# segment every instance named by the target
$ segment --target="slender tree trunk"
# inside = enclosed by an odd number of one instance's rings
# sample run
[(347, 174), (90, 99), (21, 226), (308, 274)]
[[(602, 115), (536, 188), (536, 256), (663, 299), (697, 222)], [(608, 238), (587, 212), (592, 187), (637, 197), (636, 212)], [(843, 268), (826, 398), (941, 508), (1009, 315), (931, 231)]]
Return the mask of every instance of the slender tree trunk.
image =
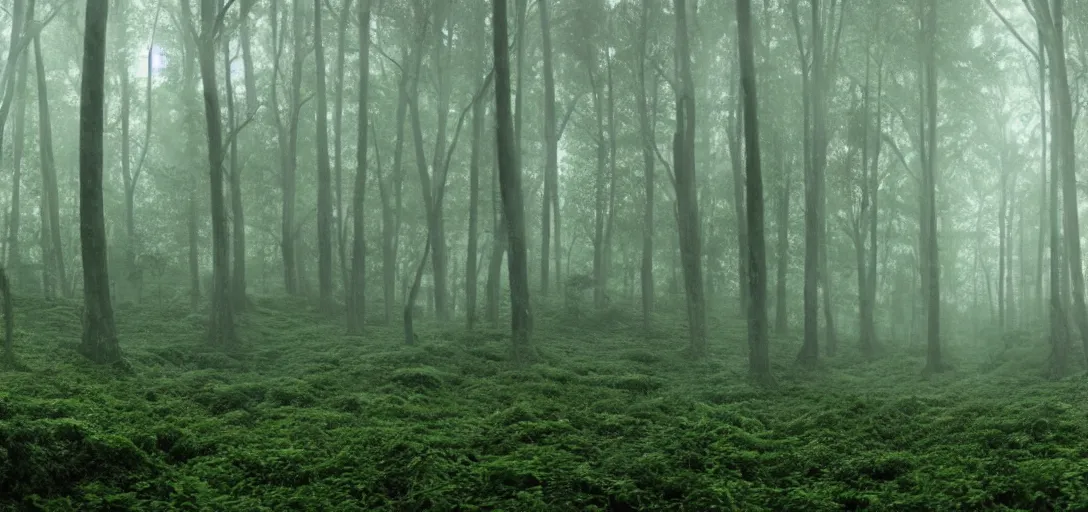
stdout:
[(286, 157), (282, 163), (282, 201), (281, 251), (284, 268), (285, 287), (288, 294), (295, 295), (300, 293), (300, 278), (298, 270), (300, 263), (296, 257), (297, 248), (295, 219), (297, 188), (297, 150), (300, 112), (302, 105), (301, 88), (304, 56), (303, 51), (304, 22), (302, 7), (305, 2), (293, 2), (292, 31), (293, 46), (290, 100), (287, 131), (287, 139), (285, 147)]
[[(360, 334), (365, 323), (366, 283), (365, 204), (367, 172), (367, 127), (369, 123), (368, 108), (370, 61), (369, 57), (370, 43), (371, 0), (359, 0), (358, 11), (358, 42), (360, 50), (358, 95), (357, 142), (357, 163), (352, 210), (353, 214), (353, 242), (351, 286), (347, 294), (349, 307), (347, 317), (349, 334)], [(348, 13), (346, 8), (342, 15), (346, 17)]]
[(246, 92), (245, 99), (246, 110), (249, 115), (255, 114), (258, 109), (258, 97), (251, 45), (251, 38), (249, 22), (249, 15), (257, 0), (241, 0), (240, 4), (239, 25), (239, 36), (243, 63), (245, 88)]
[(926, 371), (931, 373), (943, 371), (944, 365), (941, 352), (940, 333), (940, 272), (937, 243), (936, 200), (937, 106), (936, 46), (937, 20), (937, 1), (928, 0), (922, 26), (923, 67), (925, 82), (923, 89), (925, 119), (920, 140), (924, 141), (922, 154), (923, 168), (922, 193), (923, 227), (922, 235), (923, 261), (923, 283), (927, 314), (927, 358)]
[[(519, 164), (517, 156), (510, 100), (510, 77), (508, 47), (506, 0), (493, 0), (494, 54), (496, 85), (497, 144), (499, 177), (504, 216), (509, 222), (508, 236), (510, 245), (509, 278), (511, 293), (511, 323), (514, 361), (525, 364), (533, 359), (530, 337), (531, 321), (524, 211)], [(524, 0), (517, 0), (520, 8), (519, 28), (524, 26)], [(521, 67), (521, 58), (517, 66)]]
[(785, 179), (779, 194), (777, 214), (777, 252), (776, 289), (776, 303), (775, 332), (780, 336), (784, 335), (788, 330), (787, 297), (787, 278), (789, 262), (789, 209), (792, 180), (792, 174), (789, 170), (783, 169), (786, 175)]
[(45, 73), (40, 41), (40, 37), (34, 37), (34, 44), (38, 90), (39, 122), (39, 137), (40, 159), (46, 210), (49, 226), (50, 254), (43, 256), (52, 260), (53, 276), (61, 295), (66, 297), (70, 295), (64, 257), (60, 224), (60, 206), (58, 184), (54, 160), (52, 130)]
[(232, 260), (230, 299), (235, 312), (244, 312), (247, 306), (246, 283), (246, 244), (244, 206), (242, 197), (241, 182), (242, 169), (238, 161), (238, 152), (237, 131), (239, 127), (236, 115), (234, 87), (231, 76), (231, 58), (229, 48), (229, 38), (224, 38), (223, 42), (225, 91), (226, 97), (228, 131), (233, 133), (229, 142), (229, 162), (228, 175), (230, 182), (230, 189), (232, 232), (231, 242)]
[(673, 141), (675, 185), (679, 241), (686, 297), (691, 356), (702, 359), (707, 353), (704, 286), (702, 268), (701, 221), (698, 206), (697, 185), (695, 177), (695, 106), (687, 23), (688, 12), (686, 0), (674, 0), (679, 84), (676, 101), (677, 129)]
[(648, 110), (646, 90), (647, 84), (646, 70), (648, 57), (648, 40), (650, 25), (650, 14), (652, 7), (649, 0), (642, 0), (640, 12), (640, 30), (638, 44), (639, 55), (637, 68), (638, 78), (636, 92), (639, 119), (644, 172), (644, 205), (642, 235), (642, 248), (640, 272), (643, 328), (649, 330), (652, 325), (652, 315), (654, 308), (654, 279), (653, 275), (654, 227), (654, 203), (655, 191), (654, 174), (655, 170), (654, 133)]
[(25, 56), (19, 60), (15, 80), (16, 86), (14, 100), (15, 111), (13, 141), (13, 170), (12, 187), (10, 203), (10, 213), (8, 217), (6, 259), (7, 267), (15, 284), (19, 285), (25, 274), (22, 267), (22, 251), (19, 237), (21, 229), (21, 189), (23, 160), (26, 136), (26, 109), (28, 93), (27, 85), (29, 57)]
[[(343, 177), (343, 112), (345, 81), (345, 72), (346, 34), (352, 0), (343, 0), (337, 27), (336, 86), (334, 100), (333, 117), (334, 121), (333, 162), (335, 203), (334, 226), (336, 231), (338, 255), (346, 302), (350, 302), (352, 290), (347, 251), (347, 225), (343, 201), (344, 182)], [(365, 131), (370, 128), (364, 125), (361, 129)]]
[(201, 0), (200, 10), (201, 26), (198, 44), (198, 58), (202, 82), (208, 144), (208, 151), (213, 258), (213, 272), (211, 298), (211, 320), (209, 324), (209, 341), (214, 345), (230, 347), (237, 344), (230, 290), (230, 262), (229, 234), (224, 196), (224, 176), (223, 165), (224, 159), (222, 126), (216, 77), (214, 43), (218, 34), (217, 20), (219, 9), (217, 0)]
[(548, 6), (549, 0), (538, 0), (543, 42), (544, 106), (544, 139), (546, 154), (544, 177), (544, 189), (541, 204), (542, 208), (541, 221), (541, 296), (547, 297), (549, 293), (550, 245), (550, 235), (552, 207), (552, 196), (558, 184), (558, 140), (556, 134), (555, 90), (552, 47)]
[(88, 2), (86, 12), (80, 115), (80, 235), (83, 266), (84, 298), (83, 336), (79, 351), (93, 362), (111, 364), (120, 361), (122, 356), (116, 332), (110, 294), (107, 258), (106, 234), (103, 203), (103, 152), (105, 49), (108, 12), (107, 2)]
[(744, 135), (743, 103), (744, 97), (736, 92), (740, 81), (734, 81), (734, 96), (738, 100), (731, 112), (727, 134), (733, 173), (733, 187), (734, 213), (737, 219), (737, 248), (738, 296), (739, 313), (742, 318), (748, 318), (749, 282), (748, 272), (749, 248), (745, 200), (745, 163), (742, 157), (742, 139)]
[[(136, 238), (134, 208), (135, 203), (131, 160), (131, 87), (129, 75), (128, 42), (127, 33), (128, 3), (124, 0), (118, 0), (115, 6), (116, 10), (118, 50), (121, 57), (118, 61), (118, 67), (120, 86), (121, 164), (122, 181), (124, 192), (124, 221), (125, 237), (123, 266), (127, 276), (135, 276)], [(126, 279), (131, 293), (137, 284), (131, 279)]]
[(739, 52), (746, 155), (746, 183), (748, 246), (748, 289), (751, 295), (748, 311), (749, 373), (754, 381), (763, 384), (773, 383), (770, 363), (766, 300), (766, 266), (763, 197), (757, 97), (750, 0), (737, 0), (736, 5), (738, 29)]
[[(322, 41), (323, 35), (321, 30), (322, 10), (321, 0), (314, 0), (314, 32), (313, 37), (315, 58), (317, 90), (316, 128), (317, 158), (317, 228), (319, 299), (320, 308), (327, 313), (333, 309), (333, 246), (332, 231), (333, 227), (332, 188), (330, 165), (328, 123), (328, 107), (324, 47)], [(365, 138), (366, 125), (362, 123), (360, 131)]]

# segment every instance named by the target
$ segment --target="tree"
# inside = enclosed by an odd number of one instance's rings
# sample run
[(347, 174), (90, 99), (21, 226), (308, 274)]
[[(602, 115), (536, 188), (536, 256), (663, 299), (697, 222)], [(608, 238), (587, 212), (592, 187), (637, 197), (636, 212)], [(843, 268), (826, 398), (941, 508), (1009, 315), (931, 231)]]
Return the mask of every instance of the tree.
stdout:
[[(216, 0), (201, 0), (200, 9), (201, 26), (198, 34), (194, 29), (193, 33), (197, 40), (197, 51), (203, 90), (208, 148), (213, 257), (213, 271), (211, 297), (211, 316), (208, 337), (211, 344), (229, 347), (237, 344), (234, 322), (234, 315), (230, 293), (229, 239), (224, 191), (224, 159), (221, 117), (216, 76), (215, 42), (221, 30), (223, 17)], [(184, 9), (188, 8), (188, 0), (183, 0)]]
[(697, 358), (705, 357), (707, 351), (705, 309), (705, 299), (703, 293), (701, 230), (695, 174), (695, 106), (687, 23), (688, 12), (686, 0), (674, 0), (674, 10), (676, 18), (676, 57), (677, 61), (676, 100), (676, 130), (673, 141), (674, 181), (681, 262), (685, 287), (691, 355)]
[(359, 0), (358, 11), (358, 40), (360, 51), (358, 95), (357, 142), (357, 166), (354, 186), (353, 209), (353, 246), (350, 288), (347, 292), (348, 302), (347, 326), (349, 334), (359, 334), (362, 330), (365, 318), (365, 273), (366, 257), (364, 204), (367, 174), (367, 127), (369, 123), (368, 108), (370, 61), (369, 57), (370, 41), (371, 0)]
[(53, 136), (44, 64), (41, 48), (40, 37), (34, 37), (34, 43), (38, 96), (39, 128), (39, 148), (41, 169), (43, 206), (42, 218), (44, 219), (42, 238), (47, 271), (46, 288), (47, 295), (52, 295), (54, 289), (59, 290), (59, 294), (66, 297), (70, 294), (63, 251), (60, 221), (60, 202), (53, 147)]
[(541, 218), (541, 294), (546, 297), (549, 292), (550, 244), (552, 204), (551, 199), (553, 192), (558, 186), (558, 140), (556, 136), (555, 87), (553, 63), (553, 57), (548, 0), (538, 0), (542, 37), (544, 94), (544, 140), (546, 155), (543, 198), (541, 202), (542, 211)]
[[(316, 88), (317, 104), (316, 114), (317, 170), (317, 229), (319, 292), (320, 309), (327, 312), (332, 310), (332, 290), (333, 286), (332, 261), (333, 257), (332, 240), (332, 189), (328, 134), (328, 107), (324, 50), (322, 40), (321, 21), (322, 17), (321, 0), (314, 0), (314, 47), (317, 84)], [(360, 133), (366, 134), (365, 124), (361, 124)]]
[(504, 216), (508, 229), (509, 248), (508, 267), (511, 302), (511, 323), (514, 359), (523, 364), (532, 358), (532, 348), (530, 340), (531, 320), (528, 280), (527, 255), (525, 235), (524, 207), (521, 186), (521, 173), (518, 165), (510, 96), (510, 79), (507, 10), (506, 0), (493, 0), (493, 47), (494, 51), (498, 166), (498, 171)]
[(106, 232), (103, 203), (103, 140), (105, 83), (105, 57), (108, 8), (108, 2), (88, 0), (85, 17), (80, 114), (79, 164), (80, 168), (80, 233), (84, 288), (83, 336), (79, 351), (94, 362), (112, 364), (121, 360), (122, 355), (117, 336), (110, 293), (107, 259)]
[(923, 120), (920, 124), (921, 158), (922, 166), (920, 235), (922, 282), (926, 310), (927, 340), (926, 373), (943, 372), (940, 337), (940, 263), (938, 258), (936, 209), (937, 97), (937, 83), (936, 64), (937, 0), (926, 0), (921, 6), (921, 26), (919, 35), (922, 49), (920, 56), (920, 89)]
[(737, 0), (736, 4), (741, 88), (742, 92), (746, 166), (746, 193), (748, 244), (748, 290), (751, 295), (747, 308), (748, 320), (749, 365), (750, 377), (757, 382), (765, 384), (772, 382), (770, 363), (766, 300), (767, 289), (763, 197), (757, 99), (750, 0)]
[[(640, 12), (640, 24), (638, 44), (637, 84), (636, 97), (640, 128), (644, 173), (644, 205), (642, 235), (642, 247), (640, 273), (643, 325), (645, 329), (650, 329), (654, 303), (653, 260), (654, 243), (653, 232), (654, 226), (655, 146), (653, 125), (649, 114), (649, 108), (646, 90), (647, 86), (648, 42), (650, 27), (650, 15), (651, 7), (650, 0), (642, 0)], [(547, 252), (542, 256), (547, 260)]]

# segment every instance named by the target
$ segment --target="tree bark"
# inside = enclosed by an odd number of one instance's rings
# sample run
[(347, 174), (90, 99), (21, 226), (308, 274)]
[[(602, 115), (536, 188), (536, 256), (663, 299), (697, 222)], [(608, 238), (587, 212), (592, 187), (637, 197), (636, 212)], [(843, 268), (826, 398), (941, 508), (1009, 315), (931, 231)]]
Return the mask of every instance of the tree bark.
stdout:
[(35, 60), (38, 88), (40, 160), (49, 237), (49, 254), (43, 256), (51, 260), (51, 267), (54, 273), (51, 280), (55, 282), (62, 296), (69, 297), (71, 291), (68, 282), (61, 235), (59, 194), (52, 141), (52, 130), (45, 73), (40, 41), (40, 37), (34, 37)]
[[(504, 215), (509, 224), (507, 235), (509, 239), (510, 255), (508, 262), (509, 280), (511, 291), (511, 326), (514, 360), (519, 363), (527, 363), (533, 359), (530, 337), (531, 319), (525, 232), (524, 206), (521, 187), (521, 177), (514, 134), (514, 125), (511, 115), (507, 12), (505, 0), (493, 0), (494, 50), (498, 165), (500, 186)], [(519, 23), (523, 27), (524, 0), (517, 0), (521, 11)], [(518, 68), (522, 64), (519, 57)]]
[(237, 132), (240, 128), (237, 122), (233, 84), (231, 76), (231, 62), (229, 38), (224, 38), (223, 43), (225, 91), (226, 95), (228, 132), (232, 133), (229, 142), (229, 167), (228, 174), (230, 182), (231, 217), (233, 230), (231, 240), (232, 262), (230, 298), (235, 312), (242, 312), (247, 308), (246, 281), (246, 244), (244, 207), (241, 186), (241, 175), (242, 169), (238, 161), (238, 151)]
[(544, 103), (544, 140), (546, 155), (544, 177), (544, 189), (541, 204), (542, 208), (541, 221), (541, 295), (547, 297), (549, 292), (550, 248), (552, 194), (558, 185), (558, 141), (556, 135), (555, 89), (552, 46), (548, 5), (548, 0), (538, 0), (542, 35), (543, 55)]
[[(650, 0), (642, 0), (640, 12), (640, 28), (638, 43), (639, 54), (637, 68), (638, 80), (636, 97), (639, 119), (644, 172), (644, 203), (642, 237), (642, 247), (640, 272), (643, 327), (646, 331), (651, 328), (654, 303), (653, 253), (654, 249), (654, 196), (655, 149), (654, 132), (648, 111), (646, 90), (647, 84), (646, 70), (648, 58), (648, 40), (650, 25), (650, 15), (651, 7)], [(546, 250), (543, 257), (547, 258)]]
[(112, 364), (121, 360), (122, 354), (118, 343), (110, 294), (107, 258), (106, 234), (103, 203), (103, 151), (105, 50), (108, 12), (107, 2), (88, 1), (85, 20), (80, 115), (80, 235), (83, 266), (84, 296), (83, 334), (79, 352), (96, 363)]
[[(347, 293), (348, 300), (347, 327), (348, 333), (354, 335), (361, 334), (365, 323), (366, 301), (365, 270), (366, 262), (365, 225), (365, 200), (367, 173), (367, 149), (368, 141), (366, 128), (369, 124), (369, 83), (370, 61), (369, 57), (370, 43), (371, 0), (359, 0), (357, 16), (359, 24), (358, 37), (360, 52), (359, 68), (357, 133), (357, 166), (353, 195), (353, 244), (351, 278), (351, 286)], [(346, 9), (342, 16), (347, 16)], [(341, 56), (343, 52), (341, 44)]]
[(13, 281), (19, 285), (24, 276), (22, 261), (22, 251), (19, 237), (21, 229), (21, 189), (23, 160), (26, 136), (26, 108), (28, 93), (27, 89), (29, 57), (19, 59), (15, 81), (16, 86), (14, 100), (15, 111), (13, 141), (13, 172), (11, 196), (7, 230), (7, 268)]
[(746, 183), (748, 246), (748, 289), (752, 295), (748, 310), (749, 374), (754, 381), (763, 384), (773, 383), (770, 366), (769, 343), (767, 331), (766, 288), (767, 283), (763, 207), (763, 198), (760, 149), (759, 145), (758, 108), (755, 71), (750, 0), (737, 0), (736, 4), (740, 60), (741, 84), (743, 103), (746, 164)]
[(687, 23), (688, 12), (686, 0), (674, 0), (674, 10), (676, 18), (676, 52), (678, 63), (678, 83), (676, 103), (677, 127), (673, 143), (676, 201), (680, 251), (686, 297), (691, 356), (703, 359), (707, 354), (704, 286), (702, 273), (701, 222), (698, 206), (697, 186), (695, 176), (695, 106)]
[[(333, 309), (333, 269), (332, 228), (333, 224), (332, 209), (332, 188), (330, 166), (328, 122), (328, 105), (324, 49), (322, 41), (321, 21), (322, 17), (321, 0), (314, 0), (314, 32), (313, 37), (315, 58), (317, 90), (316, 128), (317, 160), (317, 228), (319, 299), (319, 306), (322, 311), (329, 312)], [(362, 123), (360, 131), (365, 137), (366, 125)]]
[(237, 344), (230, 290), (230, 262), (229, 233), (224, 196), (224, 160), (222, 127), (215, 67), (215, 41), (219, 34), (219, 9), (217, 0), (201, 0), (200, 11), (201, 25), (197, 45), (205, 111), (210, 185), (210, 198), (213, 256), (213, 272), (211, 296), (211, 320), (209, 324), (208, 340), (213, 345), (229, 347)]

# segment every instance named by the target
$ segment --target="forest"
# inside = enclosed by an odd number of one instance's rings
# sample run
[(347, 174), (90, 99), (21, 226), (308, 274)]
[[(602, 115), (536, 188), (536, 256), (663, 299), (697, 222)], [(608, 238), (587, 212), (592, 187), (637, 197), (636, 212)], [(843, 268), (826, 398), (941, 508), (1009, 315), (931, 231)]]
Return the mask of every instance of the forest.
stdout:
[(1088, 92), (1088, 1), (1038, 0), (5, 0), (0, 3), (0, 306), (5, 326), (0, 368), (0, 511), (134, 510), (773, 511), (1088, 510), (1088, 323), (1080, 214)]

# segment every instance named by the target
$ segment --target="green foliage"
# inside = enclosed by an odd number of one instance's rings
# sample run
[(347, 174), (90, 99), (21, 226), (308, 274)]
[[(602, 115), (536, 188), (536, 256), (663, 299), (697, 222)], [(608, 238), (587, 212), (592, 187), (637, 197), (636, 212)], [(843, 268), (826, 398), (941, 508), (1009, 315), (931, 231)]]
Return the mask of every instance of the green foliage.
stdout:
[[(501, 333), (424, 330), (418, 347), (402, 347), (397, 330), (373, 329), (362, 339), (343, 336), (341, 327), (284, 301), (260, 300), (243, 327), (245, 346), (235, 354), (208, 351), (182, 314), (138, 305), (118, 319), (132, 371), (122, 374), (90, 366), (70, 351), (79, 320), (62, 304), (25, 304), (20, 357), (28, 371), (0, 373), (0, 510), (917, 510), (1013, 510), (1080, 509), (1088, 506), (1088, 425), (1082, 380), (1044, 382), (1042, 346), (1026, 335), (993, 356), (976, 361), (952, 351), (959, 372), (931, 382), (920, 378), (921, 357), (891, 352), (883, 362), (832, 361), (825, 368), (802, 372), (785, 363), (775, 366), (781, 385), (775, 392), (749, 387), (743, 379), (743, 328), (721, 325), (712, 360), (693, 364), (676, 346), (683, 326), (642, 337), (638, 321), (599, 322), (600, 330), (571, 327), (559, 314), (536, 327), (544, 363), (520, 369), (508, 364), (507, 338)], [(775, 344), (776, 362), (790, 361), (796, 344), (782, 339)]]

